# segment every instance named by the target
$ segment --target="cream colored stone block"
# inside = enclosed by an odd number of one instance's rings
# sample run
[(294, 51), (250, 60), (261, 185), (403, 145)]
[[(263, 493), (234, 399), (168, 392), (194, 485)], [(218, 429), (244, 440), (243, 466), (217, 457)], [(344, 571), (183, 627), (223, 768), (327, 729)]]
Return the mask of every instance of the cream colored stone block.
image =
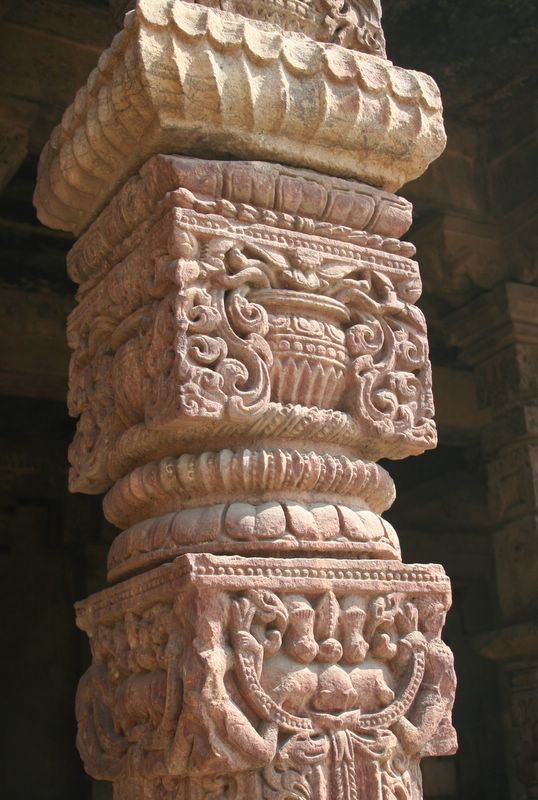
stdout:
[(300, 33), (286, 32), (274, 25), (179, 1), (141, 0), (136, 10), (126, 16), (125, 28), (115, 39), (53, 133), (41, 156), (35, 200), (40, 220), (50, 227), (82, 232), (123, 183), (149, 157), (156, 153), (185, 153), (205, 157), (255, 158), (317, 169), (331, 175), (356, 178), (391, 192), (421, 174), (446, 146), (438, 88), (429, 76), (395, 67), (386, 59), (333, 44), (317, 42)]

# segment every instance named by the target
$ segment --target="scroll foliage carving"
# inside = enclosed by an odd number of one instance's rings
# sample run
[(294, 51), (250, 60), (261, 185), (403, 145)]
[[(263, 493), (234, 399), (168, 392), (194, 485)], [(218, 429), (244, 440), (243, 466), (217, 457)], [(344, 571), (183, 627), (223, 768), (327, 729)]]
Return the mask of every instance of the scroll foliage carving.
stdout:
[[(433, 408), (425, 322), (422, 314), (412, 303), (418, 295), (418, 281), (405, 274), (398, 283), (386, 274), (306, 249), (283, 251), (247, 242), (215, 239), (210, 243), (201, 257), (199, 279), (212, 289), (213, 305), (192, 300), (185, 314), (191, 318), (186, 331), (195, 339), (187, 353), (184, 379), (195, 375), (194, 361), (199, 365), (201, 383), (207, 374), (203, 365), (209, 363), (221, 378), (220, 385), (238, 413), (245, 405), (237, 389), (237, 380), (224, 378), (228, 371), (235, 375), (238, 367), (222, 359), (223, 341), (242, 356), (247, 366), (252, 363), (250, 379), (267, 403), (269, 388), (268, 374), (264, 367), (272, 367), (272, 399), (278, 402), (316, 401), (311, 405), (349, 410), (353, 417), (380, 434), (405, 434), (418, 427), (426, 438), (432, 436)], [(247, 345), (238, 342), (233, 323), (246, 338)], [(352, 378), (348, 387), (344, 387), (347, 364)], [(224, 299), (225, 291), (234, 289), (234, 301)], [(196, 333), (209, 325), (209, 336)], [(262, 406), (246, 406), (254, 414)], [(197, 298), (200, 290), (192, 289), (191, 297)], [(345, 394), (348, 399), (339, 404), (337, 399)], [(293, 385), (300, 386), (300, 392), (293, 393)], [(240, 375), (245, 384), (250, 376)]]
[[(162, 435), (177, 436), (182, 450), (199, 448), (199, 439), (211, 431), (225, 448), (231, 436), (244, 436), (255, 418), (260, 435), (306, 440), (329, 436), (329, 418), (342, 428), (339, 441), (352, 444), (366, 458), (418, 452), (435, 444), (430, 372), (424, 319), (414, 304), (421, 290), (417, 267), (401, 243), (380, 236), (323, 223), (301, 221), (300, 230), (292, 230), (289, 213), (255, 212), (250, 223), (238, 217), (245, 211), (230, 201), (193, 201), (192, 192), (177, 190), (176, 206), (143, 230), (142, 239), (136, 233), (115, 245), (116, 262), (98, 282), (90, 278), (70, 322), (70, 342), (75, 351), (71, 379), (72, 392), (79, 398), (75, 410), (84, 408), (95, 441), (115, 442), (107, 461), (91, 472), (91, 440), (80, 435), (72, 448), (73, 485), (99, 490), (133, 466), (133, 456), (147, 460), (160, 456)], [(92, 392), (91, 372), (109, 373), (111, 385), (101, 397), (109, 412), (97, 418), (83, 398)], [(318, 187), (295, 175), (296, 184), (281, 182), (291, 194), (279, 206), (293, 203), (292, 191), (311, 192), (317, 204)], [(159, 162), (158, 170), (170, 169), (167, 162)]]
[(381, 4), (379, 0), (321, 0), (322, 8), (326, 11), (325, 24), (331, 41), (335, 42), (345, 47), (380, 56), (385, 56), (385, 41), (381, 25)]
[[(269, 368), (272, 356), (264, 338), (268, 326), (265, 312), (261, 307), (249, 302), (246, 296), (246, 285), (254, 276), (244, 274), (235, 278), (226, 268), (228, 259), (233, 257), (233, 244), (227, 240), (216, 239), (201, 243), (193, 236), (184, 236), (182, 250), (188, 250), (188, 258), (180, 258), (174, 265), (173, 282), (177, 288), (159, 303), (144, 360), (147, 374), (156, 391), (149, 404), (154, 411), (147, 418), (149, 422), (155, 422), (161, 416), (176, 412), (191, 416), (221, 417), (226, 414), (233, 418), (261, 412), (269, 401)], [(163, 354), (175, 354), (167, 369), (162, 363)]]

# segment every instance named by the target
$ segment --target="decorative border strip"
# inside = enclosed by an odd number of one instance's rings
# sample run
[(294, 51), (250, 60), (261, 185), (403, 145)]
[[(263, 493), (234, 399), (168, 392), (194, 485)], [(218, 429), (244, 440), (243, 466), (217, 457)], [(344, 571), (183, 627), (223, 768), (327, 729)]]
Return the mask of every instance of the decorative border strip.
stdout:
[(379, 560), (367, 561), (324, 559), (322, 564), (313, 564), (311, 559), (244, 558), (240, 556), (215, 556), (207, 554), (187, 554), (141, 575), (130, 578), (117, 586), (106, 589), (76, 604), (77, 624), (83, 630), (90, 631), (95, 625), (117, 618), (126, 610), (136, 611), (137, 607), (145, 607), (157, 598), (164, 599), (174, 597), (187, 582), (193, 585), (198, 583), (216, 586), (231, 590), (250, 588), (253, 578), (257, 579), (256, 588), (266, 588), (278, 581), (278, 586), (282, 591), (299, 590), (309, 593), (322, 591), (329, 586), (336, 595), (351, 594), (358, 591), (375, 593), (380, 591), (435, 592), (450, 596), (450, 581), (441, 565), (407, 565), (397, 561)]
[(206, 505), (209, 495), (212, 503), (231, 502), (235, 498), (244, 502), (262, 503), (266, 499), (279, 499), (313, 493), (312, 502), (329, 496), (334, 499), (347, 497), (359, 499), (376, 513), (382, 513), (392, 504), (395, 494), (393, 481), (386, 470), (373, 462), (347, 458), (343, 455), (332, 455), (294, 449), (260, 448), (256, 449), (223, 450), (164, 458), (138, 468), (120, 480), (109, 491), (104, 502), (105, 517), (119, 528), (126, 528), (142, 520), (185, 508)]
[(74, 282), (94, 281), (136, 248), (149, 231), (173, 208), (191, 209), (199, 214), (215, 214), (227, 219), (320, 236), (412, 258), (415, 252), (414, 244), (398, 240), (411, 225), (412, 205), (403, 198), (354, 181), (328, 177), (308, 170), (300, 170), (276, 164), (243, 161), (231, 162), (158, 155), (149, 159), (142, 167), (139, 174), (132, 177), (101, 213), (97, 222), (75, 244), (68, 255), (68, 272)]

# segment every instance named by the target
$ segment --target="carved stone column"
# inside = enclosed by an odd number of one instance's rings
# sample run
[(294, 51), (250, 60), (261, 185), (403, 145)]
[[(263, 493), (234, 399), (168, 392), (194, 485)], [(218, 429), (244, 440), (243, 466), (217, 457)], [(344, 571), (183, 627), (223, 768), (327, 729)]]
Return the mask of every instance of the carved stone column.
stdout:
[(397, 533), (381, 516), (395, 497), (392, 480), (375, 461), (420, 453), (436, 444), (424, 317), (414, 304), (422, 288), (413, 246), (399, 240), (411, 223), (411, 204), (389, 192), (421, 173), (445, 145), (438, 91), (429, 77), (394, 67), (385, 57), (378, 4), (228, 2), (224, 11), (177, 0), (140, 0), (43, 152), (35, 199), (43, 222), (81, 235), (69, 256), (69, 273), (80, 285), (77, 307), (70, 318), (70, 412), (80, 419), (71, 452), (71, 490), (105, 494), (105, 515), (122, 530), (109, 552), (109, 577), (116, 585), (78, 604), (77, 621), (90, 638), (94, 662), (80, 682), (77, 703), (79, 748), (90, 775), (114, 782), (116, 798), (387, 800), (421, 798), (420, 757), (453, 753), (456, 743), (450, 717), (455, 685), (452, 655), (439, 636), (450, 601), (450, 586), (441, 566), (403, 565)]
[(480, 404), (492, 411), (493, 421), (483, 430), (483, 447), (487, 464), (491, 506), (496, 519), (495, 550), (499, 596), (505, 627), (482, 636), (478, 644), (484, 656), (502, 662), (508, 691), (508, 701), (512, 725), (513, 755), (524, 792), (515, 791), (514, 796), (530, 798), (538, 797), (538, 492), (538, 287), (507, 282), (479, 298), (452, 316), (447, 323), (455, 343), (462, 347), (462, 357), (474, 366)]

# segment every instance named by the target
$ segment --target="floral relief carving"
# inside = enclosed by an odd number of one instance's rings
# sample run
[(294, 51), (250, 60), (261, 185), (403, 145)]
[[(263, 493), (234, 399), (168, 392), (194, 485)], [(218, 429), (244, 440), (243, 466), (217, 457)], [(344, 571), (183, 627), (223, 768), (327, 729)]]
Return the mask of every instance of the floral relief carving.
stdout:
[[(358, 582), (350, 562), (333, 562), (347, 576), (337, 588), (321, 591), (313, 576), (295, 582), (297, 587), (257, 589), (246, 588), (250, 571), (269, 576), (261, 560), (243, 560), (235, 578), (227, 578), (227, 559), (204, 557), (191, 580), (191, 588), (178, 596), (173, 605), (136, 600), (141, 610), (126, 614), (108, 609), (109, 623), (99, 624), (92, 611), (91, 623), (80, 610), (82, 627), (91, 627), (94, 662), (79, 689), (78, 710), (81, 743), (87, 760), (104, 777), (121, 777), (107, 772), (108, 765), (125, 772), (128, 760), (135, 758), (152, 798), (157, 779), (184, 778), (185, 797), (196, 797), (189, 776), (220, 788), (241, 785), (243, 775), (225, 778), (227, 761), (231, 772), (250, 772), (249, 784), (259, 798), (287, 797), (356, 800), (361, 797), (413, 798), (411, 784), (419, 755), (451, 752), (455, 745), (449, 715), (455, 685), (452, 656), (439, 637), (449, 601), (441, 573), (405, 573), (408, 587), (389, 585), (383, 562), (365, 562), (371, 583)], [(434, 592), (416, 583), (418, 577), (438, 583)], [(195, 613), (201, 601), (208, 610), (204, 620)], [(98, 684), (101, 704), (90, 703)]]
[(110, 779), (118, 775), (130, 743), (137, 749), (162, 741), (171, 731), (177, 720), (181, 704), (180, 684), (168, 683), (167, 670), (177, 662), (179, 643), (172, 624), (172, 605), (155, 604), (138, 615), (128, 611), (122, 620), (117, 620), (111, 625), (99, 625), (91, 639), (93, 662), (81, 681), (77, 695), (76, 711), (79, 728), (77, 745), (83, 757), (91, 762), (97, 778)]
[[(407, 433), (415, 427), (431, 428), (433, 409), (425, 323), (422, 313), (411, 304), (418, 294), (417, 283), (406, 276), (397, 284), (387, 275), (358, 265), (325, 258), (318, 252), (301, 249), (284, 253), (245, 242), (213, 240), (207, 250), (207, 262), (201, 261), (209, 285), (237, 291), (235, 304), (229, 300), (228, 316), (249, 339), (250, 348), (266, 366), (272, 367), (272, 399), (277, 402), (288, 402), (347, 410), (380, 433), (397, 431), (399, 425)], [(194, 351), (199, 362), (220, 357), (220, 339), (232, 339), (228, 331), (218, 338), (216, 326), (210, 342), (195, 337)], [(203, 327), (214, 317), (206, 304), (192, 304), (188, 314), (196, 320), (188, 326), (195, 333), (200, 319)], [(253, 381), (264, 387), (267, 396), (268, 376), (259, 363), (252, 369)], [(337, 399), (344, 394), (347, 368), (353, 377), (347, 389), (349, 401), (340, 404)], [(226, 303), (220, 294), (219, 304), (224, 307)], [(249, 324), (257, 326), (250, 334)]]
[[(84, 370), (91, 362), (95, 371), (110, 369), (112, 388), (107, 401), (114, 412), (94, 421), (96, 443), (104, 425), (103, 437), (119, 446), (109, 450), (109, 459), (120, 460), (117, 467), (100, 459), (100, 474), (84, 474), (82, 453), (90, 450), (90, 441), (72, 451), (79, 465), (72, 473), (73, 485), (102, 489), (132, 464), (129, 450), (153, 459), (160, 451), (159, 429), (174, 426), (174, 435), (183, 439), (182, 450), (189, 447), (185, 439), (200, 436), (207, 426), (218, 436), (236, 435), (258, 418), (279, 436), (273, 420), (279, 415), (293, 437), (328, 434), (323, 412), (329, 411), (347, 427), (345, 438), (367, 457), (419, 451), (435, 444), (429, 362), (424, 319), (414, 304), (421, 290), (417, 266), (393, 240), (346, 229), (340, 231), (330, 224), (313, 235), (303, 223), (301, 232), (289, 230), (289, 214), (270, 224), (235, 220), (236, 207), (230, 203), (193, 205), (191, 198), (146, 227), (138, 247), (127, 238), (118, 242), (116, 260), (99, 282), (81, 286), (80, 302), (69, 323), (70, 344), (75, 350), (70, 384), (84, 406)], [(157, 162), (157, 172), (170, 169), (167, 162)], [(304, 192), (304, 179), (297, 175), (298, 184)], [(295, 418), (303, 419), (301, 434)]]
[[(181, 397), (184, 410), (189, 415), (205, 414), (217, 416), (224, 405), (231, 417), (259, 413), (267, 404), (270, 393), (269, 372), (272, 360), (270, 350), (264, 338), (268, 331), (267, 315), (260, 306), (248, 301), (248, 287), (260, 279), (255, 271), (236, 273), (234, 267), (236, 252), (235, 242), (216, 238), (205, 243), (200, 252), (200, 261), (194, 266), (190, 260), (177, 268), (176, 277), (180, 293), (184, 292), (175, 309), (175, 321), (180, 329), (175, 349), (182, 357), (178, 377), (182, 384)], [(203, 284), (203, 288), (191, 285), (196, 279)], [(182, 338), (182, 330), (186, 330), (186, 340)]]
[(380, 56), (385, 56), (385, 41), (381, 25), (381, 5), (380, 0), (337, 0), (322, 0), (322, 7), (326, 12), (325, 25), (330, 37), (330, 41), (337, 43), (345, 47)]

